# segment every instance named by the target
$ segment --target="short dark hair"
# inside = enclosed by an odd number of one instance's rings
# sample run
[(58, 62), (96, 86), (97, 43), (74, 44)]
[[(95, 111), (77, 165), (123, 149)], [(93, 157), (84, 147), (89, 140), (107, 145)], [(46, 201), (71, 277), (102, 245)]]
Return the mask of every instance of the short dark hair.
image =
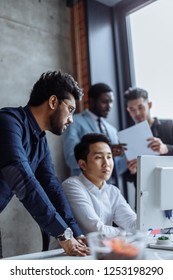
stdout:
[(60, 100), (69, 99), (69, 93), (70, 93), (74, 96), (75, 100), (79, 100), (83, 96), (83, 92), (81, 88), (79, 88), (78, 84), (71, 75), (70, 75), (66, 73), (62, 73), (60, 69), (57, 73), (57, 71), (49, 71), (42, 74), (39, 79), (34, 85), (30, 95), (30, 100), (29, 98), (28, 105), (31, 106), (38, 106), (42, 104), (47, 100), (48, 100), (51, 95), (55, 95), (59, 101)]
[(89, 134), (85, 134), (81, 139), (80, 143), (79, 143), (75, 146), (74, 151), (75, 157), (77, 162), (81, 159), (85, 160), (85, 161), (87, 160), (87, 156), (89, 153), (89, 149), (90, 145), (95, 143), (102, 142), (107, 143), (110, 148), (112, 152), (112, 145), (110, 141), (106, 135), (97, 133), (87, 133)]
[(98, 99), (102, 93), (111, 92), (112, 92), (112, 90), (107, 84), (103, 83), (99, 83), (92, 85), (89, 90), (88, 93), (88, 98)]
[(148, 100), (148, 92), (145, 90), (141, 88), (135, 87), (137, 88), (133, 88), (129, 87), (128, 90), (125, 91), (124, 95), (126, 102), (126, 103), (130, 100), (138, 99), (139, 98), (143, 98), (144, 100)]

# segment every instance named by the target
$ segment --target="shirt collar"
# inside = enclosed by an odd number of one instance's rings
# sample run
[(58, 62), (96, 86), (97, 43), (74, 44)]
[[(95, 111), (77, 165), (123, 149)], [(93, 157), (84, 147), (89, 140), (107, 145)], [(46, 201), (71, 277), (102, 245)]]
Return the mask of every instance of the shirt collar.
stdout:
[(104, 190), (107, 184), (105, 180), (103, 186), (99, 189), (98, 187), (85, 177), (85, 175), (81, 172), (79, 176), (80, 178), (80, 179), (86, 188), (87, 188), (91, 191), (96, 192)]
[[(94, 113), (87, 109), (86, 109), (89, 115), (96, 121), (97, 121), (98, 117), (98, 116), (94, 114)], [(100, 118), (101, 118), (101, 117), (100, 116)]]
[(45, 131), (41, 131), (41, 130), (32, 113), (31, 110), (30, 110), (28, 105), (27, 105), (23, 108), (27, 115), (30, 125), (32, 131), (34, 135), (38, 138), (43, 138), (41, 137), (45, 136)]

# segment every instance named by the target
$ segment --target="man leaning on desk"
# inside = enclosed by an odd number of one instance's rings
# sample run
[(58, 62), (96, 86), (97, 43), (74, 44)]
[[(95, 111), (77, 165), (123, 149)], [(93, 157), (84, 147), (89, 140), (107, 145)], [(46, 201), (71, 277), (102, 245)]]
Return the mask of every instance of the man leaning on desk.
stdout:
[(55, 174), (46, 137), (45, 131), (47, 130), (56, 135), (61, 135), (66, 128), (73, 122), (73, 113), (76, 107), (76, 100), (80, 99), (83, 94), (76, 81), (69, 74), (60, 72), (54, 71), (52, 72), (43, 73), (33, 87), (28, 103), (25, 107), (11, 108), (4, 108), (0, 110), (0, 132), (1, 130), (0, 144), (0, 213), (5, 208), (13, 196), (15, 194), (42, 229), (49, 235), (54, 236), (68, 255), (75, 255), (84, 256), (88, 254), (88, 249), (84, 242), (85, 239), (73, 216), (68, 202), (62, 188), (61, 184)]

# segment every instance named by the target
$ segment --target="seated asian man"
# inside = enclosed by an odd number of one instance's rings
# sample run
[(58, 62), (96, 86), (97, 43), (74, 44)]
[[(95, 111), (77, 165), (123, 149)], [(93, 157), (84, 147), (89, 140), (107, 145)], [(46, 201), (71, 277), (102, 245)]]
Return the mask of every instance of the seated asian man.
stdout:
[[(119, 189), (113, 185), (106, 182), (110, 177), (113, 169), (114, 163), (112, 153), (112, 148), (109, 140), (104, 134), (90, 133), (82, 136), (80, 143), (77, 144), (74, 149), (76, 159), (82, 172), (79, 176), (70, 177), (63, 182), (63, 187), (66, 195), (69, 201), (74, 215), (84, 234), (97, 231), (112, 237), (119, 234), (120, 230), (133, 231), (136, 225), (136, 213), (131, 208), (124, 198)], [(113, 222), (118, 226), (116, 227), (112, 226)]]

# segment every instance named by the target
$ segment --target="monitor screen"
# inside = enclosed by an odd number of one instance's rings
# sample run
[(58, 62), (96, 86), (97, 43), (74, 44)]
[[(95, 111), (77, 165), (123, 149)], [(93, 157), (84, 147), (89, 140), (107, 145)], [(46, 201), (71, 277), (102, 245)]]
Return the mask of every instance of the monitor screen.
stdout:
[(173, 227), (173, 218), (166, 218), (165, 214), (165, 210), (173, 210), (173, 156), (153, 156), (139, 156), (137, 160), (138, 161), (137, 184), (137, 228), (141, 230), (158, 229), (164, 228)]

